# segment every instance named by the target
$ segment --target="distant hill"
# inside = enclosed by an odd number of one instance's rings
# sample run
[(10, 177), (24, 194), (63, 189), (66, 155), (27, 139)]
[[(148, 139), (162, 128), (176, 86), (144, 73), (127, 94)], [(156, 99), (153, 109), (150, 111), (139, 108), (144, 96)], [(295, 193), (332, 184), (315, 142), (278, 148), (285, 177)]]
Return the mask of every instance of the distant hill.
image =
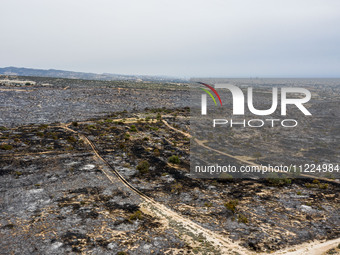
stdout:
[(125, 75), (105, 73), (101, 74), (92, 73), (78, 72), (50, 69), (47, 70), (41, 69), (25, 68), (13, 67), (5, 67), (0, 69), (0, 75), (6, 75), (29, 76), (49, 77), (64, 78), (78, 79), (97, 80), (119, 80), (142, 81), (156, 81), (179, 82), (185, 82), (185, 80), (177, 78), (162, 76), (135, 75)]

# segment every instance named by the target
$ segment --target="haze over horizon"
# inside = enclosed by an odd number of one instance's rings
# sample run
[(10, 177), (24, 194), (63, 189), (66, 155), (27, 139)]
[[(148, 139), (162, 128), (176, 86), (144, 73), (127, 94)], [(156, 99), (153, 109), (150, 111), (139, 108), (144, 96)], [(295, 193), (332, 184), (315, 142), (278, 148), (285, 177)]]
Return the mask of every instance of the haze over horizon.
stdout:
[(0, 43), (0, 67), (13, 66), (31, 68), (64, 70), (81, 72), (150, 75), (164, 75), (182, 77), (340, 77), (340, 9), (340, 2), (332, 0), (269, 1), (265, 0), (253, 1), (249, 0), (239, 1), (234, 0), (226, 1), (218, 0), (206, 1), (196, 0), (178, 1), (137, 0), (119, 1), (102, 0), (98, 1), (43, 1), (3, 0), (1, 6), (3, 11), (0, 17), (0, 26), (2, 33), (2, 39)]

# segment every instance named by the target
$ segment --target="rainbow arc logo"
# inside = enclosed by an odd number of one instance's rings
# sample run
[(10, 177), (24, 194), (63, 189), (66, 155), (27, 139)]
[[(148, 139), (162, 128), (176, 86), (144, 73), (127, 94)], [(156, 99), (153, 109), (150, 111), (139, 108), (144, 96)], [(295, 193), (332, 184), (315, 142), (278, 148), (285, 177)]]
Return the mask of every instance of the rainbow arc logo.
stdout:
[[(222, 107), (222, 102), (220, 97), (216, 90), (211, 86), (207, 84), (202, 82), (197, 82), (200, 84), (205, 86), (211, 90), (217, 97)], [(214, 97), (210, 91), (206, 89), (202, 88), (200, 88), (204, 91), (212, 98), (216, 106), (217, 106), (217, 103)]]

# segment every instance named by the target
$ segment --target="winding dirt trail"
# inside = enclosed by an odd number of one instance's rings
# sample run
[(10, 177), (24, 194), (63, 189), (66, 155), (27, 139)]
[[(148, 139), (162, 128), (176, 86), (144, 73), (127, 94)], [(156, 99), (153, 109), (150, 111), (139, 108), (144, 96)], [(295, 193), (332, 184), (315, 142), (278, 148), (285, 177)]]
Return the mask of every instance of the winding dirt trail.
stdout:
[[(95, 157), (107, 166), (107, 168), (101, 168), (101, 170), (112, 183), (116, 183), (117, 178), (129, 189), (141, 198), (143, 201), (140, 206), (142, 211), (145, 213), (158, 218), (168, 226), (168, 227), (173, 228), (187, 236), (186, 240), (193, 243), (193, 246), (196, 246), (195, 237), (202, 237), (214, 247), (215, 251), (217, 251), (221, 254), (234, 254), (245, 255), (256, 254), (250, 251), (229, 239), (201, 226), (187, 218), (175, 212), (167, 207), (144, 194), (133, 186), (100, 155), (95, 145), (84, 135), (68, 127), (70, 124), (61, 125), (62, 128), (79, 136), (86, 144), (90, 146), (95, 155)], [(339, 244), (340, 238), (327, 241), (316, 241), (309, 243), (305, 243), (288, 248), (274, 253), (280, 255), (286, 254), (295, 255), (301, 254), (305, 255), (309, 254), (318, 255), (324, 254), (328, 250), (334, 248)], [(236, 159), (247, 164), (254, 163), (243, 159), (214, 149), (204, 145), (204, 142), (196, 139), (199, 145), (225, 155)], [(177, 129), (168, 124), (165, 120), (162, 120), (167, 127), (182, 134), (187, 137), (191, 137), (190, 134)]]
[[(258, 167), (259, 169), (263, 168), (261, 166), (251, 161), (247, 160), (247, 157), (241, 156), (237, 156), (227, 153), (217, 150), (208, 146), (204, 144), (205, 142), (206, 141), (199, 140), (196, 138), (194, 138), (194, 140), (198, 145), (207, 149), (234, 159), (238, 160), (238, 161), (246, 164), (249, 165)], [(339, 184), (340, 184), (340, 182), (336, 180), (320, 177), (305, 174), (301, 174), (300, 172), (300, 176), (308, 178), (316, 179), (332, 183)], [(169, 128), (177, 132), (182, 134), (187, 137), (191, 138), (191, 136), (190, 134), (177, 129), (168, 124), (169, 123), (164, 120), (162, 120), (165, 125)]]
[[(254, 254), (245, 248), (227, 238), (220, 235), (199, 225), (177, 213), (160, 203), (147, 196), (134, 187), (100, 155), (95, 145), (84, 135), (70, 128), (69, 129), (68, 124), (60, 126), (70, 132), (74, 133), (88, 145), (91, 147), (97, 159), (98, 159), (109, 168), (101, 168), (101, 170), (112, 183), (115, 183), (117, 178), (128, 188), (133, 192), (140, 196), (144, 201), (140, 206), (142, 211), (154, 217), (160, 218), (163, 222), (167, 222), (167, 225), (178, 230), (188, 237), (188, 240), (194, 240), (195, 237), (199, 238), (202, 237), (211, 244), (214, 248), (222, 254), (239, 254), (241, 255)], [(111, 168), (111, 171), (107, 170)]]

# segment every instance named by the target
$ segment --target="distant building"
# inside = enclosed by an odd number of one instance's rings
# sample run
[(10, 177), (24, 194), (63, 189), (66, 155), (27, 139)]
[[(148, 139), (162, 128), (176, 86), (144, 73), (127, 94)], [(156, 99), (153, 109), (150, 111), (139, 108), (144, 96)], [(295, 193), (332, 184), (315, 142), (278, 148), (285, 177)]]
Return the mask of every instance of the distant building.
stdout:
[(5, 86), (29, 86), (34, 85), (32, 86), (36, 85), (36, 82), (34, 81), (30, 81), (26, 80), (26, 81), (19, 80), (15, 80), (3, 79), (4, 80), (0, 80), (0, 85)]

